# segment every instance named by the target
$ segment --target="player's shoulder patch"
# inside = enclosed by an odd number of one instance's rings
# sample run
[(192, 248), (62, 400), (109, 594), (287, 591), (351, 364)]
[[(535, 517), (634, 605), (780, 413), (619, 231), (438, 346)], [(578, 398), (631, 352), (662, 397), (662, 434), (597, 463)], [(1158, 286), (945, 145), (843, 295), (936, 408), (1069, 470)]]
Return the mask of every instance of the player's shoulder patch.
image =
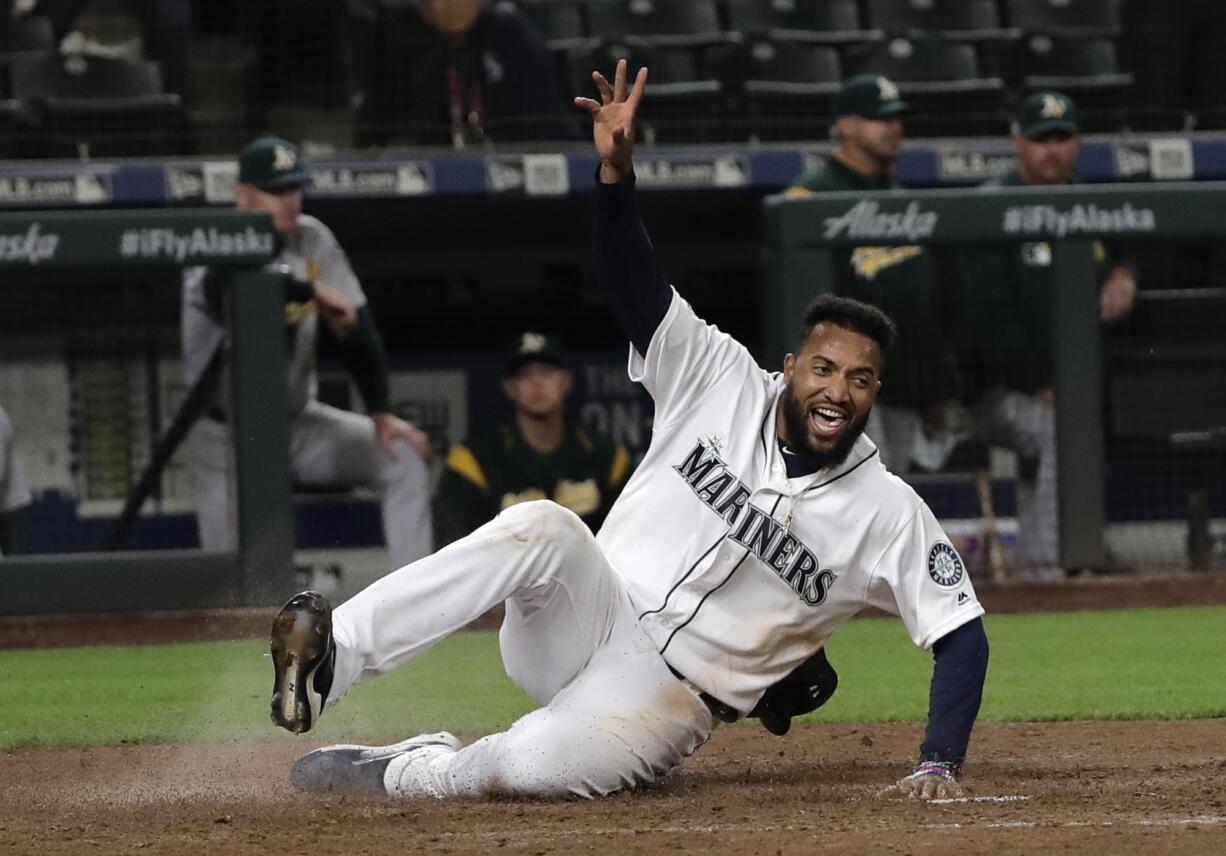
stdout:
[(956, 550), (947, 542), (939, 541), (931, 547), (927, 561), (927, 569), (930, 577), (937, 585), (948, 588), (953, 588), (961, 582), (965, 574), (965, 567)]

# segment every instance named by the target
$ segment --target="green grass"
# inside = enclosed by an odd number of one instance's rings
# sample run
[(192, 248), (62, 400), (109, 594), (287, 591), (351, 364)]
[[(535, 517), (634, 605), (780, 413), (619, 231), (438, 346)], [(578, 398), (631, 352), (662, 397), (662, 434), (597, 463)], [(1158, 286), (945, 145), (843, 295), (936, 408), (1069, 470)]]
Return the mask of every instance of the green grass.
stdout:
[[(0, 748), (257, 739), (284, 735), (271, 726), (267, 715), (271, 670), (262, 641), (156, 646), (0, 651)], [(992, 658), (981, 719), (1001, 721), (1226, 717), (1226, 672), (1219, 659), (1226, 648), (1226, 606), (1106, 612), (988, 616)], [(412, 664), (354, 690), (348, 699), (322, 720), (317, 733), (321, 739), (396, 739), (420, 731), (446, 729), (468, 734), (498, 730), (531, 708), (531, 702), (503, 675), (494, 632), (455, 635)], [(838, 722), (922, 721), (926, 715), (930, 654), (912, 647), (899, 621), (890, 618), (850, 622), (829, 644), (830, 657), (842, 677), (837, 695), (812, 719)]]

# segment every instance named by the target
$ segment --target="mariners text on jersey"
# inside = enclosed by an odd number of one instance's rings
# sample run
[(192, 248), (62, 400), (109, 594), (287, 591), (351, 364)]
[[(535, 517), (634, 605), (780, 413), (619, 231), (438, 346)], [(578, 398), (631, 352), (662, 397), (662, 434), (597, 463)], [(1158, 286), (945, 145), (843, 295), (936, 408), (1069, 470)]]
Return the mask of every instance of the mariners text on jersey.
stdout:
[(700, 440), (675, 469), (704, 504), (727, 522), (730, 528), (728, 537), (748, 550), (775, 572), (809, 605), (816, 606), (824, 602), (831, 586), (838, 577), (832, 571), (820, 569), (815, 553), (770, 515), (748, 502), (753, 492), (728, 469), (728, 465)]

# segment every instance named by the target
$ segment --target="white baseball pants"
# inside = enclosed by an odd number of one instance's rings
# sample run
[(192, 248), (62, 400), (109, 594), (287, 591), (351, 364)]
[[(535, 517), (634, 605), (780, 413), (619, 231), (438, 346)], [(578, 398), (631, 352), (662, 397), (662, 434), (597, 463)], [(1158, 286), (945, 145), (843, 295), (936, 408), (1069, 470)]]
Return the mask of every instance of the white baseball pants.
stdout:
[[(366, 416), (313, 401), (290, 422), (290, 459), (292, 476), (298, 485), (373, 487), (380, 492), (384, 534), (393, 566), (401, 566), (429, 554), (432, 549), (432, 522), (427, 465), (411, 447), (401, 442), (394, 461), (385, 454), (376, 437), (373, 422)], [(193, 476), (201, 545), (206, 550), (234, 550), (237, 545), (237, 489), (230, 425), (201, 418), (188, 441), (185, 455)]]
[[(424, 793), (442, 797), (499, 794), (593, 797), (653, 782), (707, 741), (717, 723), (695, 690), (675, 677), (640, 626), (618, 576), (579, 517), (550, 501), (519, 504), (441, 551), (386, 576), (335, 610), (333, 618), (337, 655), (334, 682), (327, 706), (335, 704), (354, 684), (392, 670), (505, 600), (506, 616), (499, 638), (506, 673), (542, 707), (518, 720), (507, 731), (487, 736), (455, 753), (443, 752), (429, 760)], [(423, 773), (418, 769), (411, 779), (420, 784)]]

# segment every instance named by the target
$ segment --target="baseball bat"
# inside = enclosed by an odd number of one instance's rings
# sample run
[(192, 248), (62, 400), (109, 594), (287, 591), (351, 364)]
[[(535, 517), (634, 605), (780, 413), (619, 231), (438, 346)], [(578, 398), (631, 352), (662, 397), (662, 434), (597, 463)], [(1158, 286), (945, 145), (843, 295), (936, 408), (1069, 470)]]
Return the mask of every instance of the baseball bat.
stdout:
[(138, 480), (129, 490), (122, 510), (109, 536), (105, 549), (112, 552), (121, 549), (141, 509), (159, 481), (166, 466), (184, 439), (211, 402), (224, 362), (224, 343), (219, 343), (202, 372), (185, 397), (165, 434), (156, 444), (150, 460)]

